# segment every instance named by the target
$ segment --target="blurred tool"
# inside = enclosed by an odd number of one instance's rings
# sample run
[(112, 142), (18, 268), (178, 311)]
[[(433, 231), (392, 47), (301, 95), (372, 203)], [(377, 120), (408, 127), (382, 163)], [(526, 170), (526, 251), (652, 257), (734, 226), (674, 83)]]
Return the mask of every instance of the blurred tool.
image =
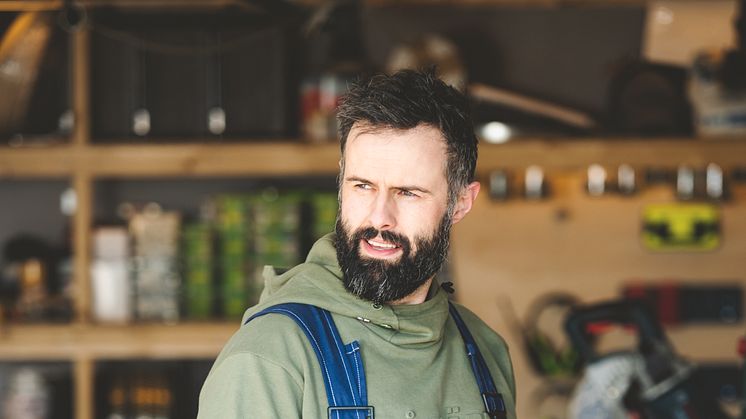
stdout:
[(706, 169), (705, 188), (707, 197), (711, 199), (718, 200), (725, 197), (725, 188), (723, 171), (721, 167), (714, 163), (709, 163)]
[(643, 245), (649, 250), (658, 251), (711, 251), (720, 246), (720, 215), (717, 207), (709, 204), (649, 204), (643, 209), (642, 236)]
[(508, 200), (510, 193), (510, 174), (505, 170), (495, 170), (489, 173), (489, 195), (492, 200), (503, 201)]
[(627, 164), (623, 164), (618, 167), (617, 174), (617, 188), (620, 193), (624, 195), (631, 195), (636, 192), (637, 188), (636, 175), (635, 171), (633, 167)]
[(683, 200), (689, 200), (694, 197), (695, 185), (695, 174), (693, 168), (683, 165), (677, 169), (676, 186), (676, 194), (678, 199)]
[(526, 198), (530, 200), (539, 200), (547, 197), (549, 193), (548, 189), (548, 185), (545, 178), (544, 171), (542, 168), (536, 165), (531, 165), (525, 169), (524, 186), (524, 193)]
[[(587, 365), (583, 379), (571, 404), (571, 418), (588, 419), (627, 417), (623, 414), (632, 414), (644, 419), (723, 419), (728, 418), (715, 400), (704, 400), (698, 384), (693, 378), (694, 367), (676, 355), (661, 328), (644, 305), (638, 302), (620, 300), (600, 304), (576, 308), (569, 316), (566, 323), (566, 330), (574, 346)], [(628, 351), (599, 354), (591, 337), (599, 333), (599, 325), (612, 325), (632, 327), (638, 338), (637, 347)]]
[(606, 191), (607, 173), (605, 168), (598, 164), (591, 164), (587, 170), (587, 174), (586, 189), (589, 195), (596, 197), (602, 196)]
[(549, 102), (524, 95), (504, 89), (477, 83), (473, 83), (468, 86), (469, 95), (478, 100), (503, 106), (550, 119), (575, 127), (579, 129), (588, 130), (595, 128), (596, 123), (590, 116), (585, 113)]
[(535, 373), (547, 378), (567, 378), (574, 377), (580, 369), (580, 359), (575, 349), (569, 344), (565, 335), (557, 332), (561, 330), (561, 325), (565, 317), (572, 309), (578, 305), (578, 300), (570, 294), (556, 292), (543, 295), (536, 299), (529, 308), (523, 322), (519, 322), (509, 298), (501, 299), (498, 305), (503, 315), (513, 331), (519, 335), (530, 363)]
[(736, 324), (743, 319), (743, 307), (744, 289), (742, 285), (743, 281), (733, 280), (716, 282), (712, 279), (702, 280), (697, 282), (669, 281), (636, 281), (625, 284), (622, 291), (625, 298), (643, 301), (654, 312), (656, 320), (664, 326), (695, 324)]

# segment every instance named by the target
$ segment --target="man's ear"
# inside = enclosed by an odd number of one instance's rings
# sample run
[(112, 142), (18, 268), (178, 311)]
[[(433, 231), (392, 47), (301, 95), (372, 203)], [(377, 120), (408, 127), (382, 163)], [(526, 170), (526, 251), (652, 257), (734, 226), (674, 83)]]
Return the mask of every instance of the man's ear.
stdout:
[(452, 223), (454, 224), (460, 221), (470, 211), (475, 200), (480, 190), (481, 186), (479, 182), (475, 181), (466, 186), (461, 192), (457, 200), (452, 218)]

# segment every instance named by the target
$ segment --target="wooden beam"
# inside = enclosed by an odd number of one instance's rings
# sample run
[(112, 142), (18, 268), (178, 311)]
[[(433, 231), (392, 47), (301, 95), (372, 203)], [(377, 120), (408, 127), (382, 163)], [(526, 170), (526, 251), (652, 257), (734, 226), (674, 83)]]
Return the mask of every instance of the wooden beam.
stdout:
[(156, 359), (167, 359), (182, 358), (189, 359), (214, 358), (240, 325), (237, 319), (235, 323), (182, 323), (174, 325), (154, 324), (113, 325), (7, 325), (0, 336), (0, 360), (44, 360), (127, 359), (135, 358)]
[(76, 207), (73, 219), (73, 278), (76, 294), (74, 300), (76, 321), (85, 325), (90, 319), (91, 298), (90, 293), (91, 239), (93, 208), (93, 194), (92, 177), (84, 171), (78, 171), (73, 178), (73, 186), (76, 198)]
[[(107, 177), (132, 178), (156, 177), (273, 176), (296, 176), (320, 174), (337, 174), (340, 149), (336, 143), (314, 145), (284, 140), (262, 140), (254, 143), (212, 144), (205, 140), (194, 144), (161, 144), (58, 146), (46, 148), (0, 148), (0, 178), (34, 178), (70, 176), (84, 171), (94, 178)], [(537, 164), (548, 170), (567, 170), (584, 168), (593, 163), (614, 167), (624, 163), (634, 166), (661, 167), (675, 167), (682, 164), (700, 167), (714, 161), (725, 168), (746, 165), (746, 140), (658, 139), (531, 139), (525, 138), (501, 145), (481, 144), (477, 170), (483, 174), (496, 169), (518, 169)]]
[(75, 163), (75, 156), (71, 147), (62, 145), (40, 148), (12, 148), (4, 147), (0, 148), (0, 179), (27, 178), (37, 178), (64, 177), (73, 174)]
[(0, 11), (20, 12), (43, 11), (47, 11), (58, 10), (62, 8), (63, 4), (63, 0), (5, 0), (0, 2)]
[(712, 162), (717, 163), (724, 167), (743, 166), (746, 162), (742, 156), (746, 156), (746, 141), (738, 140), (668, 139), (581, 139), (526, 140), (520, 139), (502, 145), (481, 144), (479, 152), (478, 171), (484, 173), (498, 168), (521, 169), (531, 165), (539, 165), (545, 169), (568, 170), (582, 168), (594, 163), (611, 167), (626, 163), (635, 167), (676, 167), (682, 164), (703, 167)]
[(74, 407), (75, 412), (73, 416), (77, 419), (93, 419), (94, 415), (95, 394), (94, 389), (94, 360), (87, 356), (79, 356), (74, 359), (74, 398), (75, 402)]
[(161, 145), (131, 145), (90, 147), (85, 154), (83, 164), (99, 177), (206, 176), (282, 176), (328, 174), (335, 174), (338, 169), (339, 152), (337, 145), (327, 145), (323, 146), (284, 142), (241, 144), (207, 144)]
[(90, 29), (84, 26), (74, 31), (71, 36), (71, 57), (72, 63), (71, 80), (73, 95), (71, 104), (74, 116), (74, 130), (72, 136), (72, 143), (79, 146), (89, 143), (91, 134), (90, 88)]
[[(182, 8), (197, 8), (201, 9), (210, 8), (217, 8), (231, 6), (247, 7), (249, 3), (239, 0), (76, 0), (75, 4), (86, 8), (105, 7), (134, 8), (141, 8), (158, 9), (171, 8), (175, 9)], [(61, 10), (64, 6), (64, 0), (2, 0), (0, 3), (0, 11), (18, 12), (33, 11), (48, 11)]]

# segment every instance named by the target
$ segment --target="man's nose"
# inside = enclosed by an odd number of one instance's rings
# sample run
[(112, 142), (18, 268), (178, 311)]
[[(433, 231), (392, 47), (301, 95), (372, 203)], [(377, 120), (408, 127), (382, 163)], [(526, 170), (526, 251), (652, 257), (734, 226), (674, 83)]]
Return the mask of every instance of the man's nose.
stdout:
[(379, 230), (389, 230), (394, 228), (396, 224), (396, 212), (395, 203), (391, 197), (384, 193), (378, 193), (374, 201), (373, 201), (369, 216), (369, 221), (371, 226)]

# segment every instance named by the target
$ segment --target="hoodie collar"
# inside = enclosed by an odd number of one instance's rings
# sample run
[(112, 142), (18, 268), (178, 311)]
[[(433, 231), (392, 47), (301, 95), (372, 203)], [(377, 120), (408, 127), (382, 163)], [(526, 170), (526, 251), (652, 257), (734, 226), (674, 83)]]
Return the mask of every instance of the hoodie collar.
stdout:
[[(266, 287), (271, 287), (273, 281), (277, 282), (282, 292), (276, 292), (276, 296), (289, 300), (273, 302), (301, 302), (316, 305), (338, 315), (354, 318), (374, 332), (393, 343), (399, 345), (426, 345), (435, 343), (441, 340), (448, 315), (448, 303), (446, 295), (434, 280), (427, 300), (421, 304), (409, 305), (379, 305), (359, 298), (346, 290), (342, 282), (342, 273), (338, 263), (334, 246), (334, 234), (329, 234), (316, 242), (309, 253), (306, 262), (278, 277), (268, 278)], [(276, 299), (269, 296), (266, 303)], [(265, 306), (265, 300), (261, 305)]]

